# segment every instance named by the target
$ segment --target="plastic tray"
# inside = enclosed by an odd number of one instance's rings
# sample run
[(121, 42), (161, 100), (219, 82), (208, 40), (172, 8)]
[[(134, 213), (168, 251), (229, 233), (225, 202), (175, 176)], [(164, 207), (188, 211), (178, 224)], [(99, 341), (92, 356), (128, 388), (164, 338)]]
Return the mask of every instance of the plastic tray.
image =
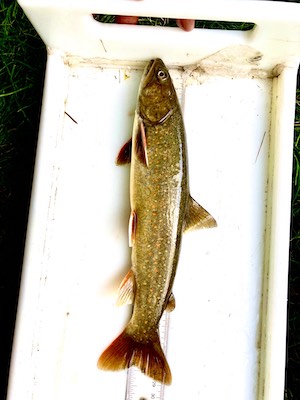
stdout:
[[(99, 354), (123, 328), (129, 316), (130, 307), (115, 307), (116, 291), (130, 264), (127, 230), (129, 211), (129, 167), (116, 167), (115, 158), (120, 148), (130, 136), (138, 86), (144, 65), (151, 58), (160, 57), (168, 64), (183, 108), (187, 136), (191, 193), (218, 221), (218, 229), (191, 232), (184, 235), (180, 260), (174, 286), (176, 308), (171, 315), (167, 358), (172, 369), (173, 384), (165, 390), (165, 399), (277, 400), (283, 398), (285, 361), (287, 288), (295, 90), (300, 53), (300, 4), (254, 1), (235, 2), (151, 1), (136, 2), (116, 0), (83, 1), (39, 1), (21, 0), (20, 4), (48, 46), (48, 59), (38, 148), (9, 385), (8, 400), (121, 399), (125, 397), (126, 371), (111, 373), (98, 370), (96, 365)], [(91, 13), (171, 17), (253, 22), (257, 25), (249, 32), (196, 29), (189, 33), (173, 28), (99, 24), (92, 17)]]

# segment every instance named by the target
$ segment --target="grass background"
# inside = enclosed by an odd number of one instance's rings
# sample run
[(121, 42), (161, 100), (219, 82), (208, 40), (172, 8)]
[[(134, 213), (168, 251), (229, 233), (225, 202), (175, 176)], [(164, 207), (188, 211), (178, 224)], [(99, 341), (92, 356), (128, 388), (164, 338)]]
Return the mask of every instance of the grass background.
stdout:
[[(0, 125), (0, 330), (0, 399), (5, 399), (17, 303), (27, 219), (39, 120), (46, 56), (45, 47), (15, 0), (1, 0), (0, 7)], [(288, 316), (288, 337), (285, 400), (300, 400), (300, 288), (300, 162), (300, 85), (298, 85), (296, 104), (294, 161), (290, 261)], [(203, 21), (197, 25), (213, 28), (220, 28), (220, 24)], [(148, 21), (139, 21), (164, 25), (169, 21)]]
[(44, 46), (18, 5), (14, 0), (0, 0), (0, 145), (0, 399), (5, 399), (9, 362), (17, 303), (25, 234), (29, 203), (33, 166), (38, 129), (44, 71), (46, 58)]

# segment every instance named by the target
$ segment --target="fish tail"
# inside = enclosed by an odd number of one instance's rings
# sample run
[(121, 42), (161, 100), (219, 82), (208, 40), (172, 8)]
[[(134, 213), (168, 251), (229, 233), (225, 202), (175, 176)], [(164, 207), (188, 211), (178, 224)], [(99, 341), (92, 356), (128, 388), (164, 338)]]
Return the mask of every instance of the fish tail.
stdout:
[(125, 329), (111, 344), (101, 355), (98, 361), (97, 365), (99, 369), (115, 371), (128, 368), (134, 365), (140, 369), (144, 374), (157, 381), (167, 384), (171, 384), (172, 378), (170, 369), (168, 363), (161, 347), (159, 337), (157, 331), (153, 336), (149, 342), (145, 343), (136, 341)]

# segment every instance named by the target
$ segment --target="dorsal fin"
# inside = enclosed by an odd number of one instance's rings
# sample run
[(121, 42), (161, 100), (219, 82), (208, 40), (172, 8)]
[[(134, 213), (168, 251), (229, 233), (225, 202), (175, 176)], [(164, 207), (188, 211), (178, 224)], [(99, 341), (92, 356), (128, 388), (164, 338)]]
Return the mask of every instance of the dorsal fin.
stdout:
[(189, 195), (183, 230), (185, 231), (195, 229), (212, 228), (218, 226), (214, 218), (200, 205)]

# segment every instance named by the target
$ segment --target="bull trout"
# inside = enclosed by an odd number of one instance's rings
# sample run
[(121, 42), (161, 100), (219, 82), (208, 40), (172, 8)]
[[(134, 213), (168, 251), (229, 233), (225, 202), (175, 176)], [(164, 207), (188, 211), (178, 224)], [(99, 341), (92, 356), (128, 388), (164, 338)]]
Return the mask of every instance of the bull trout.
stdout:
[(117, 158), (117, 165), (131, 162), (130, 179), (130, 193), (131, 213), (129, 225), (129, 241), (132, 248), (132, 267), (122, 282), (119, 291), (118, 303), (123, 304), (133, 302), (133, 309), (131, 319), (124, 330), (101, 355), (98, 361), (98, 368), (105, 370), (120, 370), (135, 365), (144, 373), (153, 379), (166, 384), (171, 384), (172, 378), (170, 368), (161, 347), (159, 336), (159, 322), (164, 311), (173, 311), (175, 304), (172, 288), (178, 262), (182, 233), (191, 228), (210, 228), (216, 226), (216, 220), (189, 195), (187, 156), (184, 125), (180, 107), (170, 75), (162, 60), (158, 59), (150, 61), (146, 67), (140, 84), (132, 138), (123, 146)]

